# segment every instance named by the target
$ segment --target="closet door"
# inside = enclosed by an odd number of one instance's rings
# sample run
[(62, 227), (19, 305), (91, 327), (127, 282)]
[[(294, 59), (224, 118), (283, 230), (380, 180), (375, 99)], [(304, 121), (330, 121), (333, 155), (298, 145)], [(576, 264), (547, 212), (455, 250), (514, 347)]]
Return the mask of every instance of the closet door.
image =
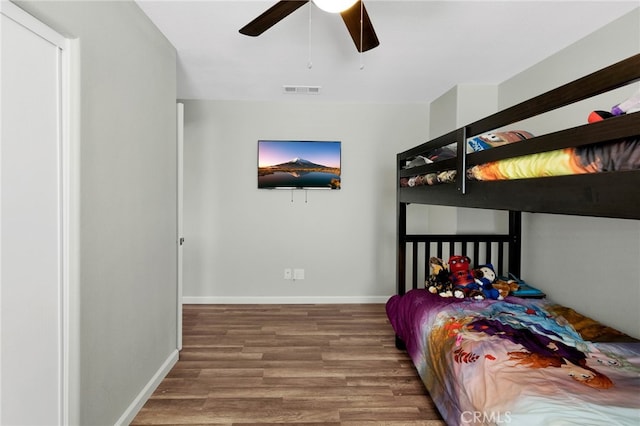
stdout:
[(64, 423), (65, 384), (64, 357), (65, 346), (64, 325), (64, 232), (63, 219), (62, 68), (60, 45), (64, 40), (13, 5), (3, 1), (0, 12), (1, 23), (0, 120), (1, 135), (0, 158), (0, 368), (0, 424), (23, 425), (55, 425)]

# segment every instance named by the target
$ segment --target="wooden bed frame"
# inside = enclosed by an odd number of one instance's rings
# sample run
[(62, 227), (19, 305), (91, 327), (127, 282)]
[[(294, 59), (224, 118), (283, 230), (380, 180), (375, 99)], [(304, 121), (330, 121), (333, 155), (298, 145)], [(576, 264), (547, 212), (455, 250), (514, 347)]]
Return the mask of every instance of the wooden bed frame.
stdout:
[[(398, 154), (397, 159), (397, 294), (405, 294), (407, 286), (407, 272), (411, 272), (410, 288), (422, 287), (425, 281), (419, 282), (418, 258), (428, 265), (429, 256), (443, 257), (443, 245), (454, 241), (457, 246), (449, 245), (450, 254), (459, 247), (465, 255), (468, 246), (473, 248), (472, 260), (477, 260), (482, 252), (481, 247), (498, 247), (498, 273), (503, 274), (507, 271), (519, 277), (521, 258), (521, 212), (533, 212), (634, 219), (640, 219), (640, 210), (636, 202), (640, 186), (640, 170), (500, 181), (472, 181), (467, 179), (465, 171), (471, 166), (497, 160), (551, 150), (636, 137), (640, 134), (640, 113), (619, 116), (595, 123), (578, 126), (529, 139), (524, 143), (515, 143), (484, 151), (466, 154), (466, 137), (485, 133), (630, 84), (640, 80), (640, 54), (638, 54), (550, 91)], [(504, 210), (509, 211), (509, 230), (507, 234), (495, 235), (407, 235), (407, 207), (410, 203)], [(400, 187), (401, 178), (446, 170), (457, 170), (456, 183), (430, 186)], [(406, 163), (416, 156), (453, 143), (457, 143), (457, 154), (455, 158), (404, 170)], [(407, 268), (408, 254), (412, 256), (412, 266)], [(485, 259), (493, 258), (490, 252), (485, 254)]]

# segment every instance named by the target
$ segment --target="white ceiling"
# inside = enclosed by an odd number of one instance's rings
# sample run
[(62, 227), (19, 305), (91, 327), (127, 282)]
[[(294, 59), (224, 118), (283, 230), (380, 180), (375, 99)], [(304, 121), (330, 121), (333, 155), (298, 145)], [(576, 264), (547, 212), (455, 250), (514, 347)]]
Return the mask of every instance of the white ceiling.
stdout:
[[(264, 101), (283, 100), (413, 103), (430, 102), (458, 83), (497, 84), (516, 74), (639, 6), (640, 0), (606, 1), (498, 1), (364, 0), (381, 45), (365, 54), (358, 53), (340, 17), (321, 11), (311, 4), (302, 7), (257, 38), (240, 35), (238, 30), (277, 1), (215, 0), (138, 0), (138, 4), (175, 47), (178, 53), (178, 95), (179, 99), (254, 100)], [(283, 85), (320, 86), (322, 91), (316, 95), (283, 94)]]

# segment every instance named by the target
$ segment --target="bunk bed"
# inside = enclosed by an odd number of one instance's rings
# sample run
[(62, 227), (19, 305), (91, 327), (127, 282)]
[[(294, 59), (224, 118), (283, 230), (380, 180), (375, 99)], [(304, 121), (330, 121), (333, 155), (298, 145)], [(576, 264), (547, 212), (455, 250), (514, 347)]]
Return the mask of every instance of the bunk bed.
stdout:
[[(640, 112), (626, 114), (538, 136), (526, 135), (522, 140), (475, 152), (467, 146), (472, 138), (622, 87), (631, 87), (640, 80), (640, 55), (636, 55), (401, 153), (397, 157), (397, 293), (386, 302), (387, 315), (396, 334), (396, 346), (407, 351), (439, 411), (448, 424), (524, 424), (528, 425), (571, 424), (609, 424), (640, 425), (640, 341), (545, 298), (523, 298), (510, 295), (498, 298), (443, 297), (425, 289), (425, 281), (433, 274), (429, 259), (438, 258), (444, 261), (456, 255), (465, 256), (476, 265), (491, 264), (499, 276), (520, 278), (522, 212), (532, 212), (632, 219), (639, 219), (640, 165), (626, 160), (640, 152)], [(612, 145), (625, 145), (624, 166), (553, 176), (483, 181), (476, 180), (470, 170), (478, 166), (554, 152)], [(504, 234), (428, 235), (407, 233), (407, 205), (412, 203), (476, 208), (508, 211), (509, 230)], [(453, 156), (426, 165), (422, 160), (453, 146)]]

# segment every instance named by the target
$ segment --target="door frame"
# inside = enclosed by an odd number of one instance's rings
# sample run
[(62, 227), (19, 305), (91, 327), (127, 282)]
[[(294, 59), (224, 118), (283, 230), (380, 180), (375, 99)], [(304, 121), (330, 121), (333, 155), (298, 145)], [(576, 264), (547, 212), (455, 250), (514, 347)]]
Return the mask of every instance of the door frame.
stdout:
[(184, 243), (183, 220), (183, 205), (184, 171), (183, 166), (184, 162), (183, 158), (184, 150), (184, 104), (177, 102), (176, 109), (177, 123), (176, 127), (177, 131), (177, 201), (177, 351), (182, 350), (183, 305), (182, 301), (183, 295), (183, 247)]

